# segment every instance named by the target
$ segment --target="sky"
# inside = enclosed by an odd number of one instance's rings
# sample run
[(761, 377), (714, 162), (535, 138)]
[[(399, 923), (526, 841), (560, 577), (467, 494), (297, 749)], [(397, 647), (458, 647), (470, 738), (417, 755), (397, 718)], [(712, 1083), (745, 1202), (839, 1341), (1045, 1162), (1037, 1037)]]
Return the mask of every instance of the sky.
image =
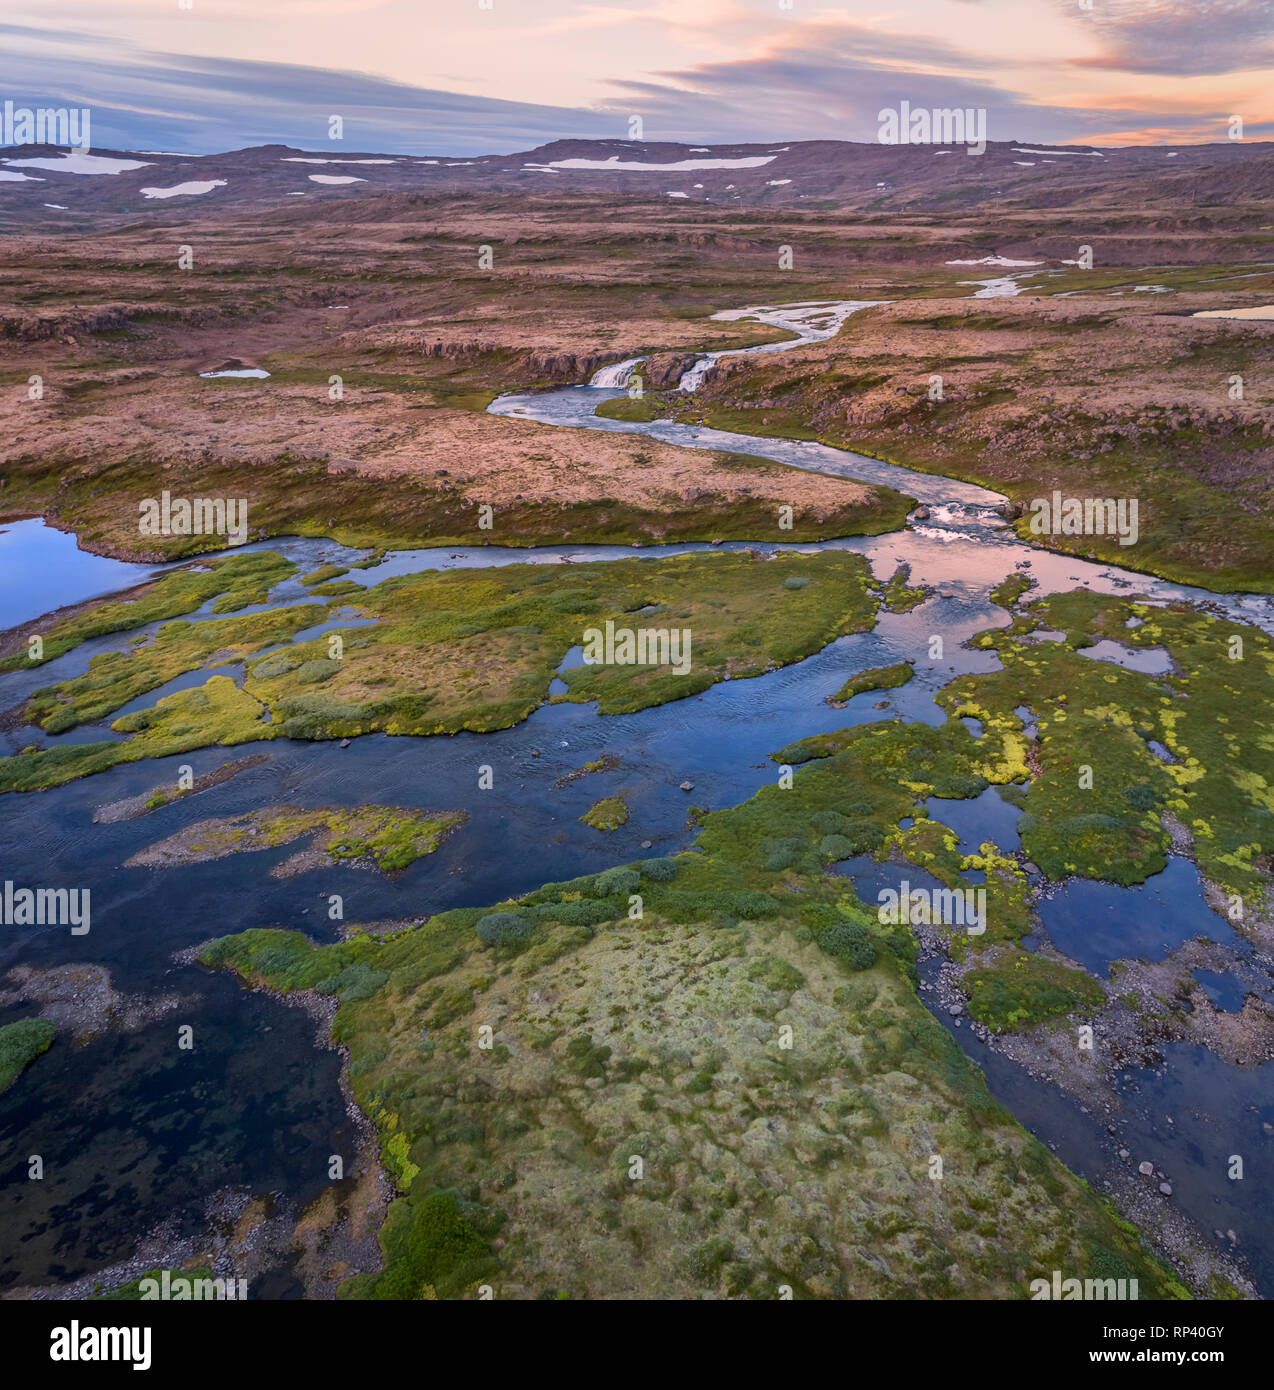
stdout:
[(882, 108), (984, 107), (989, 140), (1100, 144), (1193, 143), (1226, 138), (1230, 116), (1243, 117), (1245, 138), (1274, 139), (1274, 0), (860, 0), (828, 5), (809, 0), (218, 0), (40, 0), (28, 24), (0, 23), (0, 97), (21, 105), (89, 107), (94, 147), (206, 153), (271, 142), (329, 150), (329, 117), (343, 117), (343, 150), (432, 154), (507, 153), (559, 138), (629, 138), (639, 116), (643, 139), (709, 143), (810, 139), (875, 140)]

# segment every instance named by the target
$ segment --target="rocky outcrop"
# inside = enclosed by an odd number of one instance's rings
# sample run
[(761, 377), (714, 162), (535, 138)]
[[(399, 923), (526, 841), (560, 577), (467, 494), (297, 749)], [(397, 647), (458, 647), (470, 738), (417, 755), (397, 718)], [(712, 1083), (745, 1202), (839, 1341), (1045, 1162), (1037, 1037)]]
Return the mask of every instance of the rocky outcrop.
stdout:
[(671, 389), (677, 385), (685, 371), (689, 369), (697, 359), (695, 354), (657, 353), (651, 355), (641, 366), (645, 387), (658, 390)]
[(113, 307), (93, 312), (74, 311), (63, 313), (7, 315), (0, 320), (0, 335), (21, 341), (32, 342), (53, 339), (76, 333), (93, 333), (126, 328), (129, 322), (123, 309)]
[[(585, 382), (598, 368), (623, 359), (621, 354), (555, 352), (536, 349), (514, 350), (513, 355), (523, 368), (519, 374), (552, 381)], [(497, 354), (506, 358), (511, 354), (507, 344), (472, 340), (457, 342), (438, 339), (422, 344), (423, 356), (457, 362), (479, 359)]]

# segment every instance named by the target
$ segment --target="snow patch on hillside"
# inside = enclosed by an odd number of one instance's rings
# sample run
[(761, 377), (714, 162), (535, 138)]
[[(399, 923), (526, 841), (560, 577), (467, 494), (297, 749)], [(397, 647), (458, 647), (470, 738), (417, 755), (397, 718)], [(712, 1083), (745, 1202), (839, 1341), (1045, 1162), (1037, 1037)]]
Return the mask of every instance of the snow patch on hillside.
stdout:
[(975, 260), (952, 260), (945, 263), (949, 265), (970, 266), (1029, 267), (1043, 265), (1044, 261), (1030, 260), (1014, 260), (999, 255), (985, 257)]
[(1066, 150), (1060, 149), (1044, 150), (1013, 147), (1013, 153), (1055, 156), (1059, 155), (1080, 156), (1086, 156), (1104, 158), (1105, 155), (1097, 151)]
[(116, 175), (120, 173), (150, 166), (148, 161), (133, 160), (94, 155), (81, 152), (69, 152), (61, 156), (53, 157), (35, 157), (20, 159), (7, 158), (4, 162), (15, 167), (31, 167), (45, 169), (55, 172), (84, 175), (105, 174)]
[(605, 160), (579, 158), (551, 161), (551, 167), (562, 169), (595, 170), (605, 172), (647, 171), (651, 172), (686, 171), (705, 169), (746, 168), (761, 167), (773, 161), (774, 155), (747, 157), (733, 159), (681, 160), (668, 163), (651, 163), (639, 161), (623, 161), (617, 154)]
[(200, 196), (208, 193), (216, 188), (226, 186), (226, 179), (218, 180), (189, 181), (167, 188), (145, 187), (140, 190), (143, 196), (149, 199), (163, 199), (179, 196)]

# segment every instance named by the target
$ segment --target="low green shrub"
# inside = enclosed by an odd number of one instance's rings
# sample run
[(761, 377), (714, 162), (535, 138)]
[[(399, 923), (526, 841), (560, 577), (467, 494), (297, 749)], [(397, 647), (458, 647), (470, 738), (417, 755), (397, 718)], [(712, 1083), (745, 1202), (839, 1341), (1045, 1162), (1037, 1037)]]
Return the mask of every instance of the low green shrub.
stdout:
[(600, 897), (620, 896), (625, 898), (637, 891), (641, 880), (641, 874), (635, 869), (617, 865), (598, 874), (595, 881), (595, 896)]
[(864, 927), (857, 923), (845, 920), (841, 920), (823, 929), (817, 941), (823, 950), (844, 960), (852, 970), (859, 971), (869, 969), (875, 964), (878, 954), (877, 947)]
[(520, 914), (504, 912), (491, 914), (484, 917), (477, 923), (476, 934), (486, 946), (504, 946), (520, 944), (528, 938), (532, 929), (532, 923), (528, 918)]

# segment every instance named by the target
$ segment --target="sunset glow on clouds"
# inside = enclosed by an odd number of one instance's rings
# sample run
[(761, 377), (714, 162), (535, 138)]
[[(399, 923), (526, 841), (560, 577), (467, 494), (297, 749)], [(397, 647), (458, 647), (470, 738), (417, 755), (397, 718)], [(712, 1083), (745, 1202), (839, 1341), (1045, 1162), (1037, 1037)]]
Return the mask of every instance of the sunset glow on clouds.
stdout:
[(274, 141), (313, 146), (325, 143), (328, 114), (343, 114), (350, 147), (461, 154), (521, 149), (560, 136), (623, 137), (630, 114), (642, 116), (647, 140), (875, 139), (877, 110), (905, 99), (918, 106), (984, 106), (991, 140), (1187, 143), (1225, 138), (1228, 117), (1241, 115), (1250, 138), (1274, 137), (1274, 0), (1090, 0), (951, 0), (835, 4), (774, 0), (493, 0), (486, 10), (475, 0), (197, 0), (185, 11), (173, 0), (42, 0), (37, 26), (0, 25), (0, 80), (4, 95), (29, 102), (61, 100), (94, 108), (94, 143), (108, 147), (161, 141), (173, 149), (210, 150)]

